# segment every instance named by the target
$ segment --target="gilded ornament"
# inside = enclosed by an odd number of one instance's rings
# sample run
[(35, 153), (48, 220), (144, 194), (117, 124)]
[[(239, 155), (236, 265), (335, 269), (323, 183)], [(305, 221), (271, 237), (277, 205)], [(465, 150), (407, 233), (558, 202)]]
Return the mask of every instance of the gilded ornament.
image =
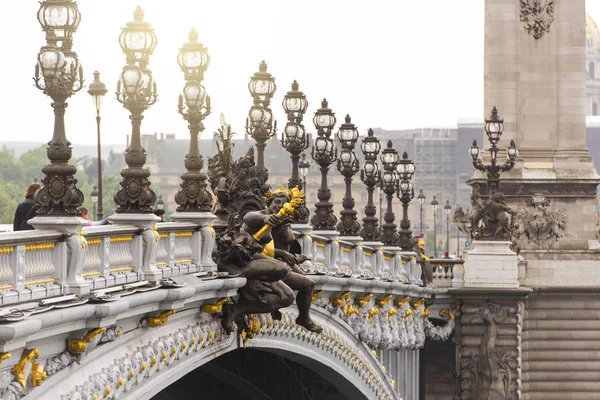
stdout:
[(33, 363), (32, 365), (31, 372), (31, 379), (32, 385), (33, 387), (37, 387), (41, 385), (47, 378), (47, 375), (42, 364), (37, 363)]
[(373, 298), (373, 294), (369, 293), (367, 294), (365, 294), (362, 298), (358, 299), (355, 300), (355, 303), (361, 308), (368, 302)]
[(40, 357), (40, 353), (39, 349), (35, 348), (29, 350), (25, 349), (22, 354), (21, 358), (17, 364), (11, 369), (11, 372), (15, 378), (21, 385), (24, 390), (27, 385), (26, 378), (24, 374), (25, 367), (28, 363), (34, 364), (36, 360)]
[(71, 355), (75, 355), (77, 356), (82, 355), (85, 351), (89, 342), (98, 335), (105, 332), (106, 328), (98, 328), (91, 330), (85, 335), (81, 339), (73, 338), (67, 340), (67, 350)]
[(414, 314), (414, 313), (412, 309), (408, 309), (410, 310), (407, 310), (404, 318), (404, 323), (407, 324), (408, 322), (409, 317)]
[(374, 306), (375, 307), (372, 307), (368, 314), (368, 318), (367, 316), (368, 321), (371, 321), (375, 316), (376, 315), (380, 314), (380, 312), (379, 308)]
[(383, 307), (387, 305), (392, 299), (393, 295), (390, 294), (385, 296), (381, 299), (377, 301), (377, 306), (379, 307)]
[(0, 365), (1, 365), (3, 361), (11, 357), (11, 354), (7, 352), (4, 352), (0, 353)]
[(315, 302), (319, 296), (323, 294), (323, 292), (322, 290), (318, 290), (318, 291), (313, 292), (312, 297), (312, 303), (316, 303)]
[(330, 299), (330, 303), (335, 307), (339, 307), (345, 299), (349, 298), (349, 297), (351, 293), (350, 291), (347, 291), (343, 293), (338, 297), (333, 297)]
[(391, 307), (387, 314), (388, 323), (389, 321), (391, 324), (394, 315), (398, 315), (398, 309), (394, 307)]
[(145, 318), (147, 323), (149, 327), (154, 328), (152, 327), (164, 326), (167, 324), (169, 316), (175, 313), (175, 310), (168, 310), (162, 312), (156, 317), (147, 317)]
[(405, 296), (400, 300), (396, 301), (395, 305), (398, 307), (402, 307), (402, 305), (406, 304), (410, 298), (409, 296)]
[(77, 236), (80, 242), (80, 245), (82, 249), (86, 249), (88, 246), (88, 242), (84, 235), (83, 231), (81, 230), (78, 231)]
[(229, 297), (225, 298), (223, 298), (219, 300), (214, 304), (206, 304), (202, 307), (202, 311), (206, 313), (213, 314), (222, 313), (222, 310), (223, 304), (229, 300)]

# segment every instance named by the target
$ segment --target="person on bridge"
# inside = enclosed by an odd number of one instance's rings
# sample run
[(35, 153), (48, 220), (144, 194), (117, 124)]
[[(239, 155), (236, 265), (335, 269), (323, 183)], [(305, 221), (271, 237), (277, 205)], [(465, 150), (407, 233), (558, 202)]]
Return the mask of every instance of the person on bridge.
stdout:
[(33, 212), (35, 204), (34, 195), (36, 191), (40, 188), (40, 183), (31, 183), (27, 188), (25, 192), (25, 197), (19, 204), (16, 209), (13, 224), (13, 231), (30, 230), (35, 229), (26, 222), (35, 216), (35, 212)]
[(291, 197), (290, 191), (280, 189), (270, 194), (266, 201), (267, 209), (259, 211), (248, 212), (244, 217), (243, 229), (252, 235), (256, 233), (267, 224), (272, 226), (271, 232), (263, 237), (258, 243), (267, 250), (274, 246), (270, 254), (265, 254), (282, 261), (290, 267), (291, 271), (288, 276), (284, 278), (283, 282), (293, 289), (298, 291), (296, 299), (299, 315), (295, 322), (313, 332), (320, 333), (323, 329), (311, 319), (310, 314), (314, 284), (312, 280), (306, 277), (304, 271), (298, 266), (307, 259), (303, 254), (290, 254), (290, 245), (295, 241), (295, 237), (287, 218), (282, 218), (277, 215), (284, 204), (289, 202)]
[(81, 206), (83, 207), (79, 207), (80, 216), (87, 221), (86, 226), (105, 225), (109, 224), (109, 221), (106, 219), (99, 221), (95, 222), (89, 219), (89, 210), (85, 207)]

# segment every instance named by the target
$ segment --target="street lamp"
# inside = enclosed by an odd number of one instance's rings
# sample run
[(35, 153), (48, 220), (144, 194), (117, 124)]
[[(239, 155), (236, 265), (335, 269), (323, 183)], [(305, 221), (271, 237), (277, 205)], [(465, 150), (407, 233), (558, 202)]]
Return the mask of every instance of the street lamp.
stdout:
[(302, 182), (299, 176), (299, 164), (300, 154), (309, 147), (310, 141), (308, 136), (302, 123), (303, 116), (308, 106), (307, 99), (303, 92), (299, 90), (299, 86), (296, 80), (292, 84), (292, 90), (286, 94), (282, 103), (284, 109), (288, 117), (288, 121), (281, 135), (281, 145), (291, 154), (292, 166), (292, 174), (288, 184), (289, 189), (297, 187), (301, 187)]
[(99, 192), (96, 186), (94, 186), (93, 189), (90, 194), (90, 197), (92, 201), (94, 209), (93, 210), (94, 219), (97, 220), (99, 220), (97, 212), (97, 208), (96, 208), (98, 200), (99, 200)]
[(331, 192), (327, 185), (327, 177), (330, 164), (336, 160), (338, 153), (333, 141), (330, 136), (336, 122), (335, 114), (328, 107), (327, 99), (324, 99), (320, 108), (316, 111), (313, 119), (318, 135), (314, 142), (311, 154), (316, 163), (319, 164), (321, 172), (321, 186), (317, 193), (319, 201), (315, 205), (315, 213), (311, 219), (311, 223), (315, 231), (321, 230), (332, 231), (336, 228), (337, 219), (333, 210), (333, 205), (330, 201), (331, 197)]
[(198, 136), (204, 129), (203, 121), (211, 112), (210, 97), (206, 95), (206, 90), (201, 83), (210, 60), (207, 50), (198, 40), (198, 34), (193, 28), (189, 34), (189, 40), (180, 50), (178, 57), (178, 62), (186, 81), (183, 91), (179, 96), (178, 111), (187, 122), (190, 133), (190, 147), (184, 163), (187, 171), (181, 175), (181, 187), (175, 195), (175, 201), (178, 206), (176, 210), (180, 212), (209, 212), (212, 207), (212, 195), (207, 191), (206, 174), (201, 171), (203, 164), (203, 156), (199, 153), (198, 142)]
[(97, 214), (96, 218), (99, 220), (103, 219), (102, 183), (102, 166), (101, 143), (101, 129), (100, 131), (101, 122), (100, 109), (105, 95), (108, 91), (105, 84), (100, 81), (100, 72), (96, 71), (94, 73), (94, 81), (89, 86), (88, 93), (92, 96), (96, 110), (97, 134), (97, 177), (98, 189), (97, 191), (98, 195), (97, 199), (98, 201)]
[(78, 215), (77, 209), (83, 203), (84, 195), (76, 186), (77, 181), (74, 176), (77, 170), (75, 166), (68, 164), (72, 154), (70, 143), (66, 138), (64, 116), (67, 105), (66, 100), (83, 88), (83, 73), (76, 53), (72, 51), (72, 36), (79, 24), (80, 15), (76, 2), (69, 0), (48, 0), (41, 3), (38, 13), (38, 20), (46, 34), (46, 45), (39, 50), (34, 79), (35, 86), (51, 98), (55, 121), (53, 135), (47, 150), (47, 156), (50, 162), (42, 168), (44, 175), (41, 189), (36, 192), (35, 198), (39, 215), (74, 216)]
[(398, 242), (399, 237), (396, 231), (396, 224), (394, 224), (395, 216), (393, 212), (392, 203), (393, 195), (397, 192), (398, 178), (395, 168), (398, 161), (398, 153), (393, 147), (391, 139), (387, 144), (387, 148), (382, 151), (381, 159), (384, 169), (382, 177), (382, 187), (387, 199), (387, 207), (384, 218), (385, 223), (382, 226), (382, 232), (380, 240), (386, 246), (396, 246)]
[(146, 160), (146, 153), (141, 142), (141, 124), (143, 112), (157, 101), (157, 87), (152, 77), (152, 73), (147, 67), (151, 55), (156, 45), (156, 37), (153, 30), (148, 23), (143, 20), (144, 14), (139, 5), (134, 12), (134, 21), (127, 23), (120, 36), (120, 43), (123, 51), (126, 55), (127, 63), (123, 69), (117, 85), (117, 99), (131, 114), (132, 127), (131, 142), (125, 154), (125, 160), (127, 167), (120, 172), (123, 179), (120, 184), (121, 186), (114, 197), (117, 213), (151, 213), (153, 204), (156, 200), (156, 195), (150, 188), (150, 171), (144, 167)]
[(377, 158), (381, 149), (380, 141), (375, 137), (372, 129), (369, 129), (367, 136), (362, 140), (361, 148), (365, 161), (361, 170), (361, 179), (367, 187), (368, 199), (365, 208), (365, 216), (362, 220), (363, 222), (360, 234), (365, 241), (374, 241), (378, 240), (380, 234), (378, 230), (378, 223), (379, 219), (376, 216), (377, 211), (373, 202), (373, 195), (375, 187), (381, 182), (381, 174), (377, 162)]
[(358, 139), (358, 131), (352, 122), (350, 116), (346, 115), (344, 124), (342, 124), (336, 136), (340, 142), (342, 148), (337, 161), (337, 170), (344, 176), (345, 188), (345, 195), (342, 202), (343, 210), (339, 213), (341, 214), (340, 221), (337, 228), (341, 236), (346, 236), (353, 237), (358, 236), (360, 229), (360, 225), (357, 219), (357, 212), (354, 210), (355, 202), (352, 196), (351, 186), (353, 177), (359, 170), (359, 163), (354, 151), (355, 145)]
[(446, 216), (446, 220), (447, 224), (446, 229), (447, 233), (446, 238), (446, 252), (450, 253), (449, 252), (449, 233), (450, 219), (450, 215), (452, 207), (451, 206), (449, 202), (449, 200), (447, 200), (446, 205), (445, 203), (444, 209)]
[(490, 152), (490, 165), (484, 165), (480, 153), (476, 140), (473, 141), (473, 145), (469, 148), (469, 153), (472, 159), (473, 164), (476, 169), (481, 171), (487, 173), (487, 181), (490, 195), (497, 191), (499, 184), (499, 173), (511, 170), (514, 166), (518, 153), (514, 140), (511, 140), (506, 155), (507, 160), (501, 165), (497, 165), (497, 153), (499, 149), (496, 145), (499, 141), (503, 131), (503, 119), (499, 119), (496, 107), (493, 107), (491, 117), (485, 120), (484, 128), (489, 141), (491, 143)]
[(422, 235), (423, 233), (423, 205), (426, 198), (426, 197), (423, 192), (423, 189), (420, 189), (418, 196), (417, 196), (420, 207), (420, 231)]
[[(299, 171), (303, 178), (303, 193), (306, 194), (307, 186), (307, 182), (306, 178), (309, 172), (310, 164), (308, 160), (306, 160), (306, 154), (302, 152), (301, 156), (301, 160), (299, 162)], [(306, 203), (306, 198), (305, 200), (305, 205)]]
[(267, 72), (267, 65), (265, 61), (262, 61), (259, 66), (259, 71), (252, 76), (248, 86), (250, 93), (253, 98), (253, 105), (250, 109), (248, 117), (246, 120), (246, 133), (252, 137), (257, 143), (257, 166), (261, 169), (265, 169), (264, 162), (264, 151), (266, 147), (266, 142), (276, 134), (277, 124), (273, 119), (272, 111), (269, 107), (270, 101), (276, 90), (275, 78), (271, 74)]
[(433, 210), (434, 224), (434, 258), (437, 258), (437, 208), (439, 204), (437, 200), (436, 201), (436, 197), (434, 194), (431, 204)]
[(160, 195), (158, 199), (155, 204), (157, 209), (160, 210), (164, 210), (165, 203), (164, 202), (161, 195)]
[(414, 191), (412, 183), (410, 181), (415, 170), (415, 165), (408, 157), (407, 152), (404, 152), (402, 158), (396, 165), (396, 172), (399, 179), (398, 190), (397, 194), (402, 203), (403, 210), (403, 214), (400, 226), (401, 228), (399, 232), (399, 244), (403, 251), (408, 251), (413, 249), (412, 233), (410, 229), (411, 224), (408, 218), (408, 207), (410, 202), (414, 197)]

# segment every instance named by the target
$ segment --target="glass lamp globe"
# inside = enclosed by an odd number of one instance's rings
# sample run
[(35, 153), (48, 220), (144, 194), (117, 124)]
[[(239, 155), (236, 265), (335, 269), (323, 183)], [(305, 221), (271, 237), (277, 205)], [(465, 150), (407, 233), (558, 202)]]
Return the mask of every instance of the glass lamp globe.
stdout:
[(127, 23), (125, 28), (123, 28), (119, 39), (119, 42), (123, 51), (127, 56), (127, 57), (147, 64), (150, 56), (153, 52), (157, 43), (157, 39), (154, 31), (148, 22), (144, 21), (144, 13), (139, 5), (134, 12), (134, 20)]
[(208, 50), (202, 45), (204, 44), (198, 42), (198, 34), (193, 28), (189, 34), (189, 41), (180, 50), (178, 57), (178, 63), (186, 78), (196, 78), (202, 81), (204, 73), (210, 64), (210, 58), (208, 54)]

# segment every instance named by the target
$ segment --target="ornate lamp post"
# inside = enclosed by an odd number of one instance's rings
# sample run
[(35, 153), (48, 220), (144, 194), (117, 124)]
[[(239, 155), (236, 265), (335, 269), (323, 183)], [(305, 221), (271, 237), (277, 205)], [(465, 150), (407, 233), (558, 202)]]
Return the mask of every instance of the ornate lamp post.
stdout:
[(375, 187), (381, 182), (381, 175), (377, 161), (381, 147), (379, 140), (375, 137), (372, 129), (369, 129), (368, 134), (362, 141), (361, 148), (365, 161), (361, 170), (361, 179), (367, 187), (368, 199), (365, 208), (365, 216), (362, 220), (363, 222), (360, 234), (365, 241), (377, 241), (380, 235), (378, 227), (378, 219), (376, 216), (377, 211), (373, 201), (373, 195)]
[(434, 194), (431, 204), (433, 210), (434, 224), (434, 257), (437, 258), (437, 208), (439, 204), (437, 200), (436, 201), (436, 197)]
[(117, 87), (117, 99), (131, 113), (132, 129), (131, 142), (125, 154), (125, 161), (128, 167), (121, 171), (122, 180), (120, 188), (114, 198), (117, 208), (117, 213), (151, 213), (153, 204), (156, 200), (156, 194), (151, 190), (149, 181), (150, 171), (144, 167), (146, 160), (146, 153), (141, 143), (141, 134), (140, 130), (143, 112), (157, 101), (157, 87), (152, 77), (152, 73), (147, 67), (149, 58), (156, 46), (156, 37), (149, 23), (143, 21), (144, 13), (139, 5), (134, 12), (134, 21), (127, 23), (120, 36), (120, 43), (123, 51), (126, 55), (127, 63), (123, 69)]
[(313, 118), (313, 122), (318, 132), (318, 137), (315, 139), (311, 154), (316, 163), (319, 164), (321, 172), (321, 186), (318, 192), (318, 201), (315, 205), (316, 209), (311, 221), (314, 230), (331, 231), (335, 230), (337, 219), (333, 211), (333, 205), (330, 201), (331, 196), (331, 192), (327, 185), (327, 177), (330, 164), (337, 159), (337, 151), (331, 138), (331, 134), (336, 122), (335, 114), (328, 107), (327, 99), (322, 100), (322, 107), (317, 110)]
[(38, 207), (38, 215), (69, 216), (78, 216), (77, 208), (83, 203), (84, 196), (76, 186), (77, 181), (74, 176), (77, 170), (75, 166), (68, 164), (72, 154), (70, 143), (66, 137), (64, 119), (67, 99), (83, 88), (83, 73), (76, 53), (72, 51), (72, 36), (79, 24), (80, 15), (76, 2), (69, 0), (49, 0), (42, 2), (38, 14), (38, 19), (46, 35), (46, 45), (41, 48), (35, 70), (35, 86), (51, 98), (55, 117), (53, 136), (48, 144), (47, 155), (50, 163), (41, 169), (45, 175), (42, 181), (43, 186), (36, 193), (35, 197)]
[(302, 182), (299, 176), (299, 164), (300, 154), (308, 148), (310, 140), (302, 124), (303, 115), (307, 108), (308, 104), (306, 97), (302, 91), (300, 91), (297, 81), (292, 82), (292, 90), (287, 93), (284, 98), (282, 104), (285, 111), (288, 116), (288, 121), (281, 135), (281, 145), (291, 154), (292, 166), (292, 175), (287, 186), (291, 189), (295, 187), (301, 187)]
[(97, 210), (96, 206), (99, 199), (99, 192), (96, 186), (94, 186), (93, 189), (90, 194), (91, 199), (93, 203), (93, 211), (94, 219), (96, 220), (100, 219), (98, 217)]
[(449, 235), (450, 217), (450, 213), (452, 208), (449, 202), (449, 200), (448, 199), (444, 207), (444, 211), (446, 215), (446, 232), (446, 252), (449, 252)]
[(422, 235), (423, 231), (423, 205), (426, 197), (424, 194), (422, 189), (420, 189), (419, 194), (418, 196), (417, 196), (420, 207), (420, 232)]
[(337, 160), (337, 170), (344, 176), (345, 186), (345, 195), (342, 203), (343, 209), (340, 213), (341, 215), (340, 222), (337, 226), (337, 230), (339, 231), (341, 236), (358, 236), (360, 229), (360, 225), (356, 217), (357, 213), (354, 209), (355, 202), (352, 196), (351, 186), (353, 177), (359, 170), (359, 163), (354, 150), (356, 142), (358, 138), (358, 132), (349, 115), (346, 115), (344, 124), (342, 124), (337, 134), (337, 137), (341, 144), (342, 149)]
[(410, 228), (410, 221), (408, 218), (408, 207), (410, 202), (414, 197), (414, 191), (412, 183), (410, 181), (415, 170), (415, 166), (412, 160), (408, 159), (408, 155), (404, 151), (402, 158), (396, 165), (396, 172), (399, 178), (398, 192), (397, 194), (402, 203), (403, 211), (402, 219), (400, 225), (401, 229), (399, 232), (399, 244), (403, 251), (412, 250), (413, 246), (412, 235)]
[(246, 133), (252, 137), (257, 143), (257, 166), (264, 169), (264, 151), (266, 147), (266, 142), (276, 134), (277, 124), (273, 119), (273, 114), (269, 107), (270, 101), (276, 90), (275, 78), (271, 74), (267, 72), (267, 65), (265, 61), (262, 61), (259, 66), (259, 71), (254, 74), (250, 81), (248, 86), (250, 93), (254, 100), (253, 105), (250, 109), (248, 117), (246, 121)]
[(474, 167), (478, 170), (487, 173), (487, 181), (490, 195), (497, 191), (499, 184), (499, 173), (511, 170), (514, 166), (518, 153), (514, 140), (511, 140), (509, 147), (507, 149), (507, 159), (501, 166), (497, 162), (497, 153), (499, 149), (496, 145), (499, 141), (503, 131), (503, 119), (499, 119), (496, 107), (493, 107), (490, 118), (486, 119), (484, 128), (492, 147), (489, 148), (491, 165), (484, 165), (483, 160), (479, 157), (480, 151), (475, 140), (469, 150)]
[(399, 237), (396, 231), (396, 224), (394, 224), (395, 215), (393, 214), (392, 201), (393, 197), (397, 190), (398, 178), (395, 169), (396, 165), (398, 162), (398, 153), (393, 147), (391, 139), (387, 144), (387, 148), (382, 151), (381, 159), (384, 169), (382, 177), (382, 187), (387, 199), (387, 207), (384, 218), (385, 223), (382, 226), (382, 232), (380, 240), (386, 246), (396, 246), (398, 242)]
[(98, 197), (97, 196), (98, 203), (96, 219), (103, 220), (102, 182), (102, 164), (101, 141), (101, 129), (100, 131), (101, 122), (100, 109), (105, 95), (108, 91), (105, 84), (100, 81), (100, 73), (96, 70), (94, 73), (94, 81), (89, 86), (88, 92), (93, 98), (96, 110), (97, 134), (97, 141), (98, 145), (97, 150), (97, 157), (98, 165), (97, 169)]
[(201, 171), (203, 164), (203, 157), (199, 154), (198, 141), (198, 136), (204, 129), (203, 120), (211, 113), (210, 99), (201, 83), (210, 60), (207, 50), (198, 40), (198, 33), (192, 29), (189, 34), (189, 41), (180, 50), (178, 57), (178, 62), (186, 81), (183, 92), (179, 97), (178, 111), (187, 122), (190, 133), (190, 144), (189, 151), (185, 158), (185, 165), (187, 172), (181, 175), (182, 180), (181, 187), (175, 197), (178, 212), (210, 212), (212, 205), (212, 195), (207, 191), (206, 174)]

